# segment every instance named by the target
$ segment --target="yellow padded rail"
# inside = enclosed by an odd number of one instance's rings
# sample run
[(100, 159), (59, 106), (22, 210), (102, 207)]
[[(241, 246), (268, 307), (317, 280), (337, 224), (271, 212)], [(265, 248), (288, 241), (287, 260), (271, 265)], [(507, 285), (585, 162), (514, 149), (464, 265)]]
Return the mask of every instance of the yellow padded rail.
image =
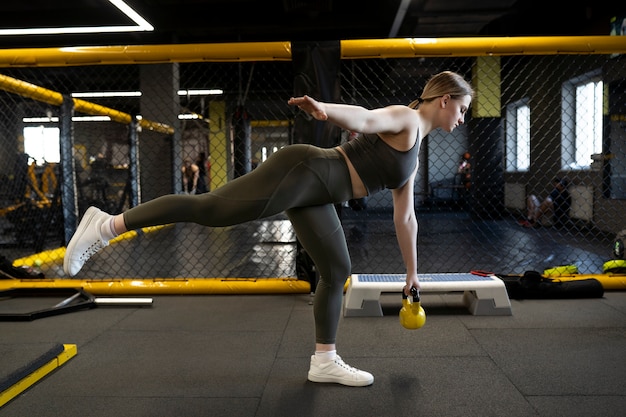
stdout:
[(78, 279), (30, 279), (0, 280), (0, 291), (12, 289), (51, 288), (81, 288), (95, 296), (112, 295), (169, 295), (192, 294), (200, 295), (221, 294), (279, 294), (310, 293), (310, 283), (293, 278), (150, 278), (133, 279), (129, 278), (111, 279), (84, 280)]
[[(155, 45), (97, 46), (82, 46), (73, 47), (0, 49), (0, 67), (37, 67), (95, 65), (112, 65), (187, 62), (242, 62), (265, 61), (291, 61), (291, 43), (287, 41), (279, 42), (254, 42), (202, 44)], [(626, 53), (626, 36), (544, 36), (540, 37), (478, 37), (456, 38), (406, 38), (341, 40), (341, 59), (477, 56), (580, 54), (603, 54)]]

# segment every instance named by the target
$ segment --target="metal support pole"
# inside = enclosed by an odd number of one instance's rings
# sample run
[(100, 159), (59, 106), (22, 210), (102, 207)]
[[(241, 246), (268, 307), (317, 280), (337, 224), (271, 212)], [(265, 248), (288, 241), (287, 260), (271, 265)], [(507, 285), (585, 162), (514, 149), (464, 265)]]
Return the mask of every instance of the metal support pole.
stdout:
[(129, 156), (130, 161), (129, 166), (129, 207), (135, 207), (140, 204), (141, 198), (140, 169), (139, 160), (139, 140), (138, 127), (139, 125), (136, 116), (134, 116), (128, 128)]
[(61, 162), (61, 193), (64, 222), (64, 238), (66, 245), (76, 230), (78, 218), (78, 210), (77, 189), (74, 150), (74, 140), (72, 119), (74, 112), (74, 103), (72, 98), (68, 95), (63, 95), (63, 101), (60, 106), (59, 125), (60, 158)]

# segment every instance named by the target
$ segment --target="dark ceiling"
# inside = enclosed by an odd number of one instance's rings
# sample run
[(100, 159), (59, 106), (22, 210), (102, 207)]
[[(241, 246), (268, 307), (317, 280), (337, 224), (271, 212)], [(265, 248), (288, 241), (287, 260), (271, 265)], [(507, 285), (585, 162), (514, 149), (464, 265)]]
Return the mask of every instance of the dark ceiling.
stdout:
[[(96, 45), (125, 45), (191, 43), (239, 42), (383, 38), (566, 35), (609, 35), (611, 17), (626, 14), (624, 3), (612, 0), (581, 0), (559, 1), (520, 0), (272, 0), (126, 0), (126, 3), (154, 27), (154, 31), (98, 34), (0, 35), (0, 47), (7, 48)], [(135, 26), (134, 22), (127, 17), (108, 0), (13, 0), (0, 2), (0, 33), (8, 29), (100, 26), (98, 25)]]

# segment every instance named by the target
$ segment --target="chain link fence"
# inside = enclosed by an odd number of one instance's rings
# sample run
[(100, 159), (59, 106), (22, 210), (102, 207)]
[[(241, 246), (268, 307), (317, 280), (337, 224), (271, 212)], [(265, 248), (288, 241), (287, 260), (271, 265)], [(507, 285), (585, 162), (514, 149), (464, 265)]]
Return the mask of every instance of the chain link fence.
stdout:
[[(482, 270), (511, 273), (558, 264), (576, 264), (582, 273), (596, 273), (610, 257), (613, 238), (626, 226), (626, 73), (623, 55), (542, 55), (342, 59), (340, 67), (341, 101), (370, 108), (410, 102), (418, 96), (430, 76), (443, 70), (457, 71), (473, 82), (478, 94), (463, 125), (452, 134), (435, 131), (423, 142), (415, 193), (419, 227), (419, 273)], [(9, 260), (29, 256), (46, 276), (64, 277), (55, 249), (64, 246), (85, 209), (93, 204), (113, 214), (164, 194), (185, 192), (183, 167), (188, 159), (200, 172), (191, 192), (208, 192), (263, 163), (273, 152), (292, 142), (295, 110), (285, 104), (294, 91), (294, 71), (291, 61), (249, 62), (194, 62), (149, 64), (3, 68), (0, 95), (1, 254)], [(143, 231), (115, 242), (86, 265), (79, 276), (94, 278), (135, 277), (306, 277), (307, 266), (286, 216), (280, 216), (219, 230), (183, 223)], [(354, 273), (404, 273), (404, 269), (394, 232), (390, 191), (338, 206), (351, 252)], [(549, 194), (553, 178), (567, 179), (571, 205), (562, 219), (548, 213), (535, 225), (526, 224), (529, 198), (535, 194), (541, 203)], [(334, 143), (339, 144), (359, 132), (339, 132)], [(545, 247), (543, 259), (532, 254)], [(62, 107), (78, 100), (83, 106)]]

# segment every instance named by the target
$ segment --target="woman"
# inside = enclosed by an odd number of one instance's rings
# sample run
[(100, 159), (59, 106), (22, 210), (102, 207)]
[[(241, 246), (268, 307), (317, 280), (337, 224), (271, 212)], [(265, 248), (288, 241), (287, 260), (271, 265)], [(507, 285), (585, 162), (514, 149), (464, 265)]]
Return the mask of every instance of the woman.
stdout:
[(527, 219), (520, 223), (525, 227), (533, 227), (541, 225), (547, 226), (554, 225), (558, 227), (562, 227), (567, 225), (569, 218), (569, 213), (571, 206), (571, 197), (568, 190), (569, 182), (568, 178), (557, 178), (552, 179), (553, 189), (547, 197), (541, 202), (536, 195), (532, 194), (527, 198)]
[(470, 85), (458, 74), (446, 71), (432, 77), (428, 82), (421, 97), (408, 106), (394, 105), (373, 110), (357, 106), (319, 102), (307, 96), (292, 98), (287, 103), (299, 108), (318, 120), (326, 120), (344, 129), (364, 133), (359, 138), (332, 149), (325, 149), (303, 144), (290, 145), (280, 150), (256, 169), (209, 193), (194, 196), (170, 195), (159, 197), (116, 216), (111, 216), (93, 207), (88, 209), (67, 248), (63, 268), (69, 276), (75, 275), (92, 255), (107, 245), (109, 240), (122, 233), (140, 228), (177, 222), (193, 222), (208, 226), (226, 226), (270, 216), (285, 210), (300, 241), (315, 263), (320, 273), (320, 281), (316, 289), (314, 304), (316, 345), (307, 379), (316, 382), (328, 382), (354, 386), (368, 386), (375, 380), (370, 373), (356, 369), (344, 363), (336, 353), (335, 339), (341, 311), (344, 284), (351, 271), (351, 264), (343, 231), (334, 204), (368, 196), (384, 188), (392, 189), (395, 228), (406, 270), (405, 295), (414, 287), (420, 289), (417, 273), (417, 222), (415, 217), (413, 191), (421, 140), (431, 131), (438, 128), (450, 132), (463, 122), (474, 94)]
[(196, 194), (199, 182), (200, 176), (200, 170), (197, 164), (192, 162), (191, 158), (185, 158), (181, 170), (182, 174), (183, 188), (183, 192), (187, 194)]

